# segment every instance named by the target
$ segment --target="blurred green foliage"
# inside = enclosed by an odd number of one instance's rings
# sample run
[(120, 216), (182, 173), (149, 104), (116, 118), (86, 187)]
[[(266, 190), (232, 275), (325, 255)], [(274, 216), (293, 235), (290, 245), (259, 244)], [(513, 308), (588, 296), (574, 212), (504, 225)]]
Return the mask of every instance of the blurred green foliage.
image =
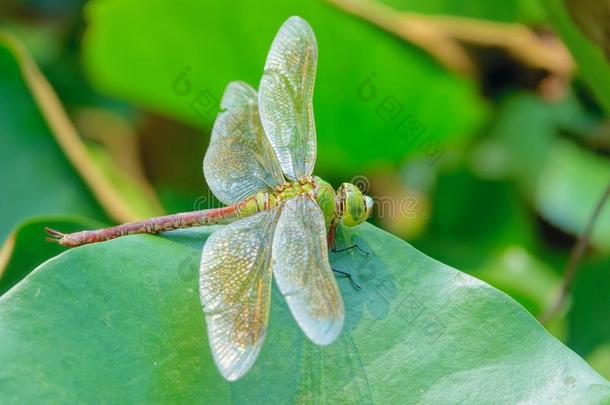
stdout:
[[(477, 276), (511, 295), (536, 316), (554, 301), (571, 246), (582, 231), (610, 179), (610, 65), (601, 45), (580, 20), (573, 21), (573, 2), (561, 0), (455, 1), (388, 0), (384, 3), (405, 11), (525, 24), (543, 36), (554, 30), (572, 53), (577, 68), (572, 76), (556, 78), (549, 72), (525, 64), (500, 49), (469, 49), (481, 72), (468, 77), (449, 71), (420, 49), (323, 1), (202, 2), (96, 0), (89, 3), (32, 0), (7, 3), (1, 25), (18, 36), (30, 50), (76, 121), (84, 107), (103, 110), (125, 122), (140, 144), (132, 162), (143, 172), (167, 211), (192, 210), (194, 205), (217, 203), (205, 188), (200, 164), (223, 90), (230, 80), (244, 80), (257, 87), (270, 42), (278, 27), (289, 15), (302, 15), (314, 27), (319, 47), (318, 73), (314, 97), (318, 142), (316, 173), (336, 185), (357, 175), (370, 179), (370, 192), (378, 197), (390, 196), (395, 201), (416, 196), (416, 216), (388, 218), (379, 213), (373, 221), (406, 238), (428, 255)], [(108, 218), (57, 145), (22, 79), (14, 53), (6, 45), (0, 46), (0, 181), (4, 209), (0, 214), (0, 241), (13, 232), (18, 246), (4, 250), (0, 262), (8, 270), (0, 286), (11, 286), (43, 260), (57, 253), (56, 247), (45, 249), (35, 237), (43, 223), (29, 217), (44, 214), (77, 215), (108, 223)], [(605, 375), (610, 378), (610, 294), (610, 206), (602, 211), (567, 306), (549, 326), (549, 330)], [(445, 153), (432, 163), (421, 143), (405, 139), (398, 128), (407, 116), (414, 121), (419, 140), (437, 140)], [(87, 138), (86, 142), (105, 166), (114, 155), (107, 143)], [(85, 136), (99, 127), (114, 131), (113, 120), (79, 123), (78, 128)], [(131, 170), (114, 161), (124, 186), (133, 195)], [(580, 19), (603, 25), (603, 14), (589, 12), (584, 1)], [(66, 231), (83, 221), (64, 217)], [(398, 109), (395, 116), (383, 112), (389, 101)], [(139, 206), (146, 205), (147, 197), (136, 191)], [(551, 97), (544, 89), (547, 83), (556, 83)]]
[[(291, 14), (301, 15), (314, 26), (319, 48), (318, 67), (314, 100), (318, 139), (317, 170), (337, 178), (352, 176), (375, 166), (380, 162), (399, 163), (418, 146), (404, 142), (395, 129), (409, 113), (423, 125), (426, 137), (433, 137), (444, 143), (453, 142), (471, 133), (486, 115), (484, 105), (471, 81), (450, 74), (419, 50), (318, 1), (306, 2), (271, 1), (263, 8), (249, 2), (191, 2), (178, 7), (174, 3), (162, 1), (106, 1), (91, 4), (87, 11), (89, 28), (84, 39), (84, 60), (94, 82), (102, 89), (114, 95), (134, 101), (164, 114), (175, 116), (207, 130), (211, 127), (224, 88), (231, 80), (244, 80), (257, 87), (260, 79), (268, 47), (279, 26)], [(384, 103), (396, 103), (396, 112), (385, 112)], [(132, 24), (135, 17), (141, 22), (137, 25)]]
[(409, 0), (387, 0), (383, 2), (400, 10), (415, 12), (434, 15), (440, 14), (453, 15), (488, 20), (504, 22), (513, 22), (518, 21), (534, 25), (543, 23), (545, 20), (545, 11), (542, 5), (538, 1), (518, 0), (514, 0), (498, 2), (491, 2), (484, 0), (473, 0), (465, 2), (459, 2), (448, 0), (435, 0), (431, 1)]
[[(602, 49), (607, 48), (608, 36), (607, 28), (599, 34), (605, 37), (605, 43), (596, 43), (586, 36), (591, 33), (588, 29), (597, 30), (598, 26), (608, 25), (609, 14), (607, 2), (601, 2), (597, 5), (594, 1), (582, 2), (577, 2), (570, 0), (544, 0), (543, 2), (556, 29), (578, 62), (580, 69), (579, 73), (605, 109), (610, 114), (610, 69), (609, 60)], [(571, 6), (573, 12), (579, 9), (583, 10), (577, 13), (578, 20), (576, 24), (570, 16), (567, 9)], [(583, 26), (588, 32), (582, 32)]]
[(11, 230), (21, 222), (35, 215), (69, 213), (97, 218), (105, 218), (98, 204), (56, 143), (50, 131), (21, 76), (20, 68), (12, 49), (0, 37), (0, 107), (0, 159), (2, 166), (0, 173), (0, 183), (2, 187), (3, 208), (0, 214), (0, 241), (4, 242)]

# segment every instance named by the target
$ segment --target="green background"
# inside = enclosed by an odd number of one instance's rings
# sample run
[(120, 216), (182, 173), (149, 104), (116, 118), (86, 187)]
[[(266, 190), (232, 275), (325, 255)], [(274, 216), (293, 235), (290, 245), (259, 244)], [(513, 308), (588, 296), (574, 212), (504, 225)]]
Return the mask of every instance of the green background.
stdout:
[[(610, 31), (598, 3), (565, 0), (455, 1), (385, 0), (390, 9), (434, 17), (440, 15), (470, 18), (473, 25), (492, 22), (526, 27), (563, 43), (572, 55), (575, 70), (565, 76), (529, 64), (500, 47), (468, 46), (467, 51), (478, 72), (469, 74), (453, 71), (419, 47), (324, 1), (190, 1), (96, 0), (92, 1), (12, 0), (0, 7), (0, 268), (0, 399), (9, 400), (169, 402), (217, 398), (235, 402), (282, 399), (288, 402), (379, 402), (383, 400), (433, 403), (546, 402), (600, 402), (609, 396), (610, 358), (610, 207), (602, 208), (566, 304), (543, 328), (536, 320), (556, 299), (570, 251), (610, 181), (610, 70), (607, 41), (596, 33)], [(14, 43), (22, 44), (58, 95), (92, 162), (136, 217), (219, 206), (203, 179), (202, 160), (225, 85), (239, 79), (257, 87), (271, 41), (284, 19), (295, 14), (307, 19), (317, 36), (319, 55), (314, 101), (318, 149), (315, 173), (337, 187), (346, 180), (359, 184), (378, 202), (370, 223), (340, 236), (369, 246), (373, 253), (369, 260), (353, 252), (331, 257), (335, 266), (349, 272), (364, 288), (358, 292), (339, 279), (347, 309), (346, 331), (338, 344), (320, 350), (304, 341), (278, 292), (274, 291), (270, 331), (259, 361), (245, 379), (230, 386), (220, 379), (210, 358), (196, 287), (198, 255), (208, 231), (188, 231), (161, 237), (135, 237), (69, 251), (44, 241), (44, 226), (70, 231), (119, 222), (106, 208), (59, 141), (23, 70), (28, 64)], [(431, 341), (425, 327), (437, 327), (421, 316), (441, 320), (441, 337)], [(416, 297), (405, 317), (398, 303)], [(399, 109), (395, 118), (383, 112), (390, 103)], [(443, 153), (431, 157), (430, 144)]]

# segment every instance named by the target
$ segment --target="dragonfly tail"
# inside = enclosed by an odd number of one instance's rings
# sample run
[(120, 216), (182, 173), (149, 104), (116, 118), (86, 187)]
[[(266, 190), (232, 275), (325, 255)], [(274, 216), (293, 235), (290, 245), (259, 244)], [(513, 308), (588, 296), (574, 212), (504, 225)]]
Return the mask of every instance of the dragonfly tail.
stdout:
[(61, 240), (65, 234), (54, 229), (45, 226), (45, 230), (49, 236), (45, 238), (47, 241), (56, 243), (61, 244)]

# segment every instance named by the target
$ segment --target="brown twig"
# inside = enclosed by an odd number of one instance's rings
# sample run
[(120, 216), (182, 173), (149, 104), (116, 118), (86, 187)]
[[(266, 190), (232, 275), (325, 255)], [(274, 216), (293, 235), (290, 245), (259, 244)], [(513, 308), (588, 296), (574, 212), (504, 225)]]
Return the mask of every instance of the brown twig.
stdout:
[(0, 246), (0, 279), (3, 275), (3, 274), (7, 267), (11, 257), (14, 250), (16, 238), (16, 233), (14, 230), (7, 238), (2, 246)]
[(582, 259), (586, 249), (595, 224), (606, 202), (610, 196), (610, 182), (600, 200), (599, 200), (585, 229), (572, 249), (570, 255), (568, 262), (565, 269), (561, 287), (559, 294), (551, 306), (538, 318), (540, 322), (544, 324), (551, 320), (564, 306), (571, 290), (576, 273), (577, 273), (578, 265)]
[(575, 66), (570, 54), (561, 41), (553, 37), (540, 37), (525, 25), (516, 23), (503, 23), (455, 16), (437, 15), (433, 16), (395, 10), (376, 1), (368, 0), (326, 0), (336, 7), (372, 23), (416, 45), (428, 53), (438, 61), (452, 71), (465, 74), (473, 74), (478, 70), (464, 47), (464, 43), (482, 46), (504, 48), (513, 56), (530, 66), (545, 69), (561, 77), (569, 77), (574, 70)]

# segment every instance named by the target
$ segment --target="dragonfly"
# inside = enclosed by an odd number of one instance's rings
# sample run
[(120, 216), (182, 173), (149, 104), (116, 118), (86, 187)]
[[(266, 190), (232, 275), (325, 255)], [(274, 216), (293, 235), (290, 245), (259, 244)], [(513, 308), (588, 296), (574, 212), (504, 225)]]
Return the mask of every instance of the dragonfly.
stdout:
[(335, 235), (338, 226), (354, 227), (362, 223), (371, 215), (373, 200), (353, 184), (344, 183), (335, 191), (329, 183), (312, 174), (316, 157), (316, 134), (312, 100), (317, 62), (317, 44), (312, 27), (303, 19), (294, 15), (284, 22), (273, 41), (265, 65), (258, 92), (245, 82), (235, 81), (228, 84), (221, 101), (221, 111), (214, 122), (210, 142), (203, 161), (204, 176), (210, 189), (224, 207), (168, 215), (106, 228), (66, 234), (47, 228), (50, 239), (68, 248), (140, 233), (154, 234), (186, 227), (225, 224), (210, 235), (203, 247), (200, 265), (199, 289), (212, 356), (221, 375), (229, 381), (235, 381), (247, 373), (258, 358), (267, 331), (273, 277), (294, 318), (305, 335), (316, 345), (325, 346), (336, 340), (343, 328), (345, 313), (344, 305), (328, 256), (329, 249), (336, 250)]

